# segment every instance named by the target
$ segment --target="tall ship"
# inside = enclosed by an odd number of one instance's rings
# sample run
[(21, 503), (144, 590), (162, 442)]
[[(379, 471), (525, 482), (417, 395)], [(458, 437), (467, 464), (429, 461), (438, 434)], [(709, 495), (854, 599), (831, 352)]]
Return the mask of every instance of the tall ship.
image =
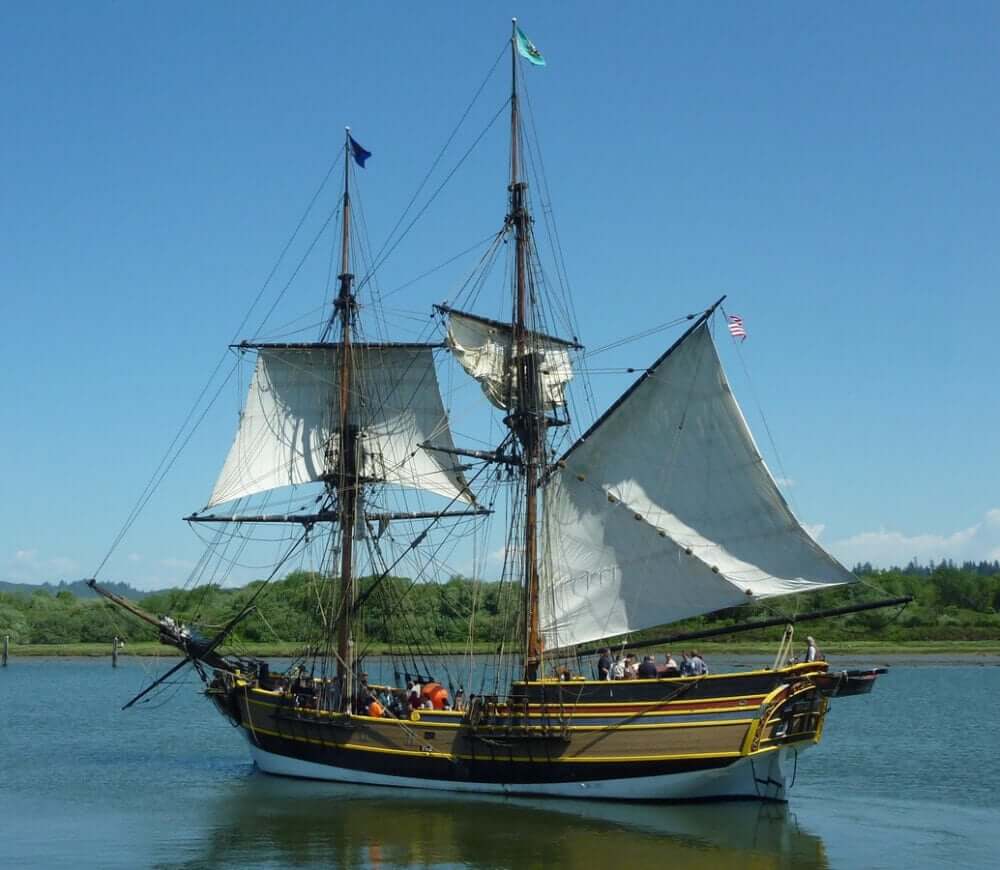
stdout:
[[(270, 582), (257, 583), (230, 620), (210, 633), (166, 615), (149, 614), (91, 581), (97, 591), (156, 627), (163, 642), (179, 648), (184, 657), (169, 673), (193, 665), (204, 680), (206, 697), (246, 741), (256, 767), (269, 774), (359, 784), (501, 794), (637, 800), (740, 799), (782, 800), (801, 753), (820, 742), (831, 698), (870, 691), (878, 671), (834, 673), (813, 653), (794, 661), (789, 627), (772, 667), (712, 674), (699, 664), (677, 670), (662, 660), (663, 643), (631, 678), (614, 679), (637, 633), (685, 619), (857, 579), (819, 546), (795, 518), (762, 458), (728, 382), (712, 335), (723, 299), (685, 318), (680, 334), (590, 426), (577, 425), (572, 397), (588, 363), (573, 327), (571, 298), (555, 292), (539, 257), (526, 166), (533, 158), (525, 136), (522, 104), (525, 73), (545, 60), (515, 23), (510, 41), (509, 166), (505, 216), (476, 268), (451, 300), (428, 313), (434, 333), (419, 340), (394, 340), (384, 327), (368, 275), (354, 278), (356, 168), (372, 156), (347, 132), (344, 145), (337, 289), (329, 317), (311, 341), (242, 341), (234, 351), (253, 365), (237, 432), (206, 507), (185, 519), (211, 534), (216, 554), (239, 540), (233, 529), (279, 528), (282, 550), (268, 579), (280, 577), (308, 546), (319, 550), (311, 604), (319, 635), (290, 667), (234, 651), (234, 637), (264, 609)], [(492, 584), (501, 639), (483, 654), (475, 588), (469, 601), (447, 604), (469, 622), (467, 653), (450, 666), (433, 655), (437, 640), (408, 610), (407, 593), (417, 582), (445, 583), (447, 556), (457, 546), (482, 556), (502, 536), (500, 579)], [(448, 383), (463, 377), (461, 412), (442, 390), (442, 367), (451, 365)], [(487, 420), (476, 432), (493, 434), (469, 446), (460, 435), (476, 414)], [(393, 637), (378, 657), (373, 635)], [(391, 626), (370, 623), (373, 605)]]

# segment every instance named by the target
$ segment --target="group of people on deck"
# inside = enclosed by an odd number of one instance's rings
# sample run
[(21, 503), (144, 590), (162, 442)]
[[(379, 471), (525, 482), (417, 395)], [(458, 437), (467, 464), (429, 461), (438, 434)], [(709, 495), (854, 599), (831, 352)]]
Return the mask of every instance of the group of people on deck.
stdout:
[(650, 679), (681, 676), (704, 676), (710, 672), (702, 655), (696, 650), (682, 653), (680, 663), (667, 651), (662, 665), (657, 664), (654, 655), (645, 655), (640, 663), (635, 654), (620, 654), (612, 658), (609, 648), (601, 648), (597, 665), (598, 679), (607, 680)]

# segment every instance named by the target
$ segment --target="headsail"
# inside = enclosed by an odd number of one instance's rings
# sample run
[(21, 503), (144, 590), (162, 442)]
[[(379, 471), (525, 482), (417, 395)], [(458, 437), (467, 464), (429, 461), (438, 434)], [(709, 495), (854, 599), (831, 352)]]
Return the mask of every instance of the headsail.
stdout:
[(638, 630), (762, 598), (851, 582), (855, 577), (817, 545), (792, 514), (762, 458), (728, 384), (704, 317), (639, 380), (592, 430), (567, 452), (546, 491), (546, 555), (543, 574), (542, 627), (548, 648), (562, 647)]
[[(465, 371), (479, 382), (488, 400), (500, 410), (510, 410), (517, 406), (516, 380), (513, 376), (513, 328), (509, 324), (445, 308), (448, 315), (448, 343), (455, 357)], [(530, 352), (542, 356), (538, 367), (541, 382), (539, 390), (547, 411), (566, 405), (565, 388), (573, 375), (569, 351), (578, 346), (574, 343), (536, 332), (529, 332), (527, 342)]]
[[(209, 506), (280, 487), (322, 480), (335, 465), (338, 447), (340, 344), (259, 346), (255, 371), (235, 439), (209, 500)], [(360, 440), (362, 478), (426, 490), (468, 502), (474, 501), (461, 472), (447, 455), (431, 453), (417, 446), (426, 442), (444, 447), (454, 447), (434, 368), (432, 348), (426, 345), (356, 345), (352, 345), (354, 377), (354, 404)]]

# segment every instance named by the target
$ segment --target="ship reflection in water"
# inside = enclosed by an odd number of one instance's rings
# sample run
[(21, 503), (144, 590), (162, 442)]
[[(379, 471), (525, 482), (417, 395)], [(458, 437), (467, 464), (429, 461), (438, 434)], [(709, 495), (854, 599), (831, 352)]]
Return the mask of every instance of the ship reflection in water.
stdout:
[(433, 867), (463, 865), (476, 867), (589, 866), (717, 868), (737, 865), (744, 868), (828, 868), (823, 840), (800, 828), (786, 805), (749, 802), (667, 805), (446, 796), (420, 791), (407, 792), (276, 779), (256, 774), (232, 785), (210, 809), (196, 852), (179, 856), (176, 841), (171, 844), (171, 858), (156, 865), (165, 868), (279, 866), (392, 867)]

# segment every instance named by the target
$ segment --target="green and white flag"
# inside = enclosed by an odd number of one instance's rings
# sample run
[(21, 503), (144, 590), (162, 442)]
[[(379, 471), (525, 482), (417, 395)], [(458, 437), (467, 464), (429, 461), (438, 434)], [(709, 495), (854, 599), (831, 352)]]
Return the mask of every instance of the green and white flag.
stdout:
[(540, 51), (537, 48), (528, 38), (518, 26), (516, 29), (516, 39), (518, 52), (532, 64), (536, 66), (545, 66), (546, 62)]

